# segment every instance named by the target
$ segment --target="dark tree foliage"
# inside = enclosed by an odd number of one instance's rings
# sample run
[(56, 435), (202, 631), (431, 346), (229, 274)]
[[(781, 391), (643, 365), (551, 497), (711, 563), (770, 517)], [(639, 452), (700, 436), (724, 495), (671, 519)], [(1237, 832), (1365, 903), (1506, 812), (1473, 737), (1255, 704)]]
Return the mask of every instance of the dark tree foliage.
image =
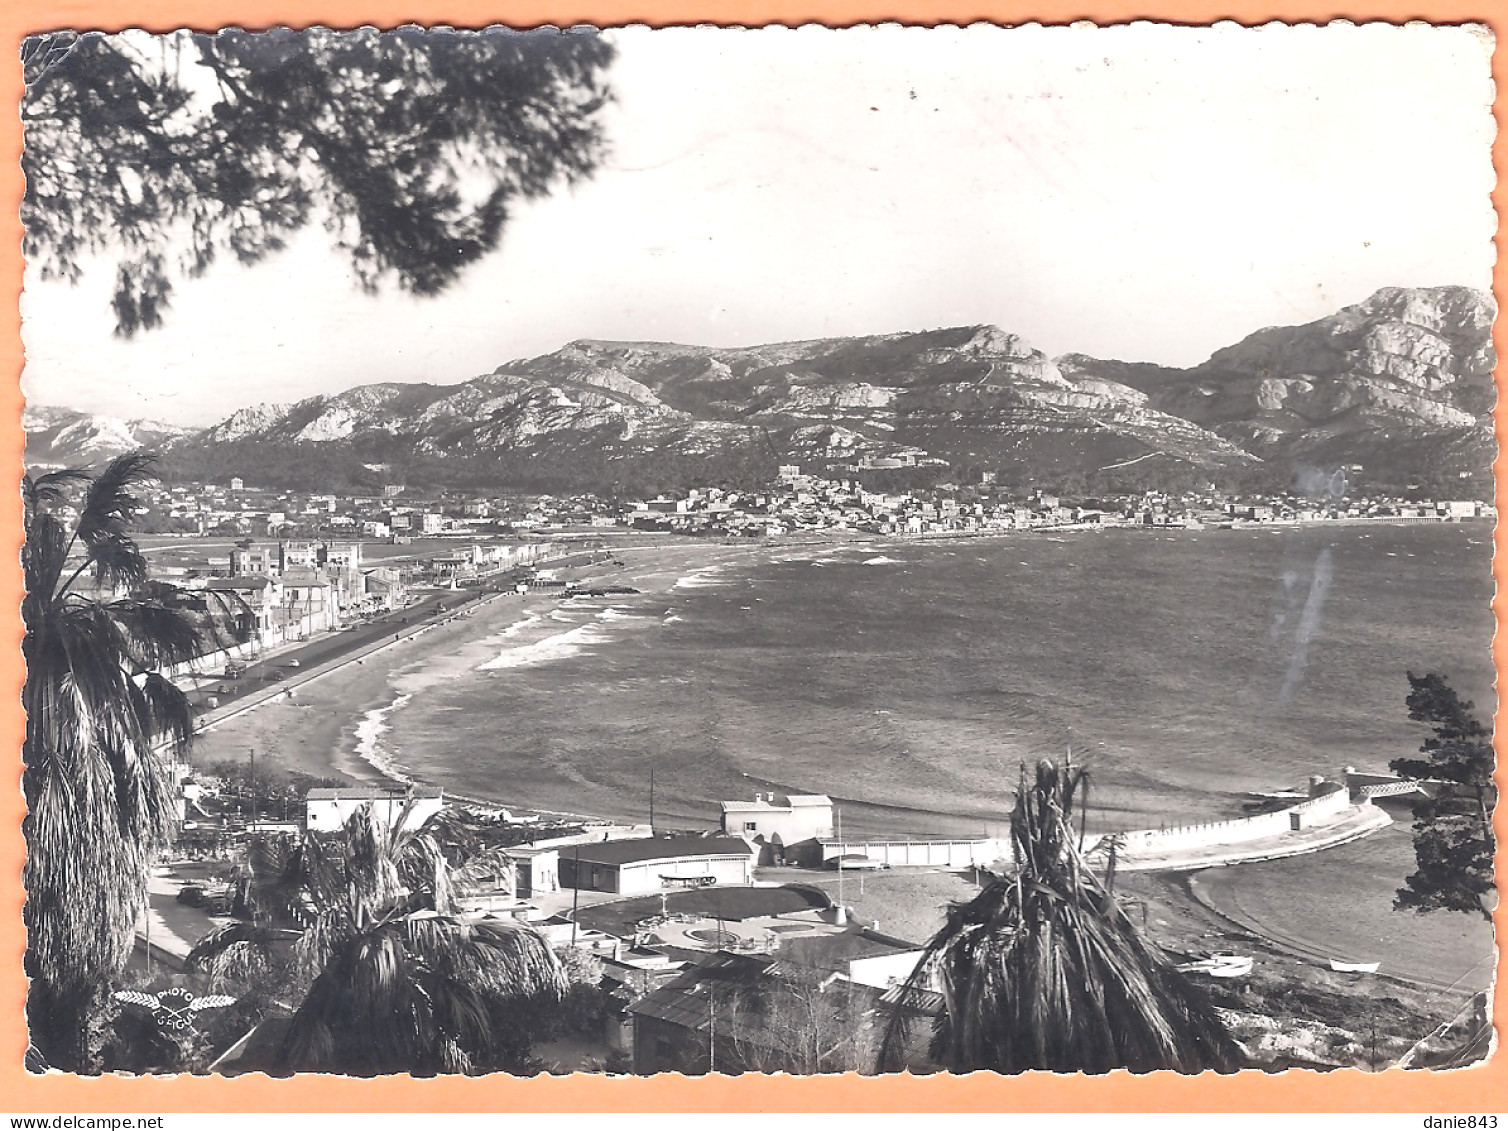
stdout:
[(32, 37), (23, 44), (26, 253), (45, 276), (77, 280), (91, 256), (117, 259), (114, 311), (120, 335), (160, 326), (177, 277), (196, 278), (227, 252), (246, 264), (259, 262), (310, 222), (322, 222), (369, 291), (388, 278), (417, 295), (437, 294), (466, 267), (497, 247), (512, 205), (592, 174), (604, 148), (598, 113), (610, 97), (603, 76), (614, 50), (596, 31), (378, 31), (180, 32), (164, 36), (59, 33)]
[(433, 834), (410, 827), (408, 809), (389, 828), (364, 805), (337, 835), (260, 839), (248, 848), (251, 888), (247, 901), (257, 921), (230, 923), (201, 938), (184, 961), (185, 973), (207, 976), (213, 984), (239, 984), (275, 968), (281, 951), (291, 957), (284, 999), (298, 1002), (266, 1069), (278, 1075), (299, 1071), (339, 1072), (359, 1076), (518, 1071), (526, 1067), (529, 1048), (568, 989), (565, 972), (543, 936), (523, 923), (462, 915), (455, 899), (474, 869), (494, 870), (501, 860), (472, 861), (453, 870)]
[(1490, 919), (1491, 894), (1495, 890), (1493, 868), (1495, 845), (1489, 814), (1495, 760), (1490, 730), (1473, 715), (1474, 703), (1462, 701), (1443, 675), (1431, 673), (1419, 676), (1409, 672), (1411, 690), (1406, 700), (1411, 720), (1428, 723), (1434, 734), (1421, 745), (1422, 758), (1398, 758), (1389, 767), (1401, 776), (1449, 783), (1434, 797), (1420, 802), (1415, 811), (1414, 838), (1417, 867), (1394, 898), (1395, 909), (1421, 912), (1448, 910), (1482, 915)]
[(105, 982), (125, 967), (144, 905), (148, 866), (171, 835), (172, 799), (163, 763), (186, 750), (192, 736), (193, 714), (185, 695), (161, 671), (200, 653), (206, 641), (202, 629), (162, 588), (147, 584), (147, 562), (130, 535), (129, 521), (140, 505), (139, 488), (153, 478), (151, 456), (134, 453), (116, 458), (97, 475), (71, 469), (22, 479), (26, 539), (21, 556), (25, 584), (23, 653), (27, 674), (22, 696), (26, 719), (21, 782), (28, 810), (22, 826), (28, 850), (22, 873), (28, 899), (21, 915), (27, 931), (28, 1020), (33, 1044), (49, 1065), (71, 1071), (88, 1069), (87, 1020)]

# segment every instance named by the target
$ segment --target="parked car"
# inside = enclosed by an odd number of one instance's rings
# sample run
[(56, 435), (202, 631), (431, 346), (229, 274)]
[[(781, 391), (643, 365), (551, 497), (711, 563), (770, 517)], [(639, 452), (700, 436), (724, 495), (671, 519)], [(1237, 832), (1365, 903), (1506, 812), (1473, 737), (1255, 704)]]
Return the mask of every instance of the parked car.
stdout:
[(208, 914), (223, 916), (230, 914), (233, 904), (233, 892), (229, 884), (219, 883), (205, 886), (199, 904)]
[(841, 870), (886, 870), (890, 866), (886, 863), (869, 857), (859, 853), (849, 853), (826, 861), (826, 866)]

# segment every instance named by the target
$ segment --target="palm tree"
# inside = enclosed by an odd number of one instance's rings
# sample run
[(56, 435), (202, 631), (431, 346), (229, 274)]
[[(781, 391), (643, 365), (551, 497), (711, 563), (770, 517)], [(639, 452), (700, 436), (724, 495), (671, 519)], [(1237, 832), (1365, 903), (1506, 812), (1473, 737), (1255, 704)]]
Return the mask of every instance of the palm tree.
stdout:
[(145, 902), (147, 868), (170, 834), (173, 806), (162, 760), (185, 749), (193, 732), (189, 699), (159, 671), (198, 654), (201, 636), (193, 620), (158, 596), (137, 595), (147, 578), (147, 563), (128, 532), (139, 485), (153, 479), (151, 456), (135, 452), (115, 459), (97, 475), (70, 469), (22, 479), (26, 541), (22, 549), (26, 727), (23, 751), (23, 790), (29, 813), (22, 823), (28, 849), (22, 875), (28, 898), (22, 916), (29, 936), (24, 969), (31, 980), (27, 1016), (34, 1045), (51, 1066), (79, 1072), (85, 1067), (85, 1030), (97, 993), (124, 967)]
[[(310, 836), (294, 850), (263, 853), (254, 898), (260, 907), (306, 925), (293, 945), (295, 979), (302, 996), (268, 1070), (340, 1072), (353, 1075), (458, 1073), (518, 1065), (528, 1048), (528, 1015), (544, 1002), (557, 1002), (567, 987), (560, 963), (543, 937), (523, 924), (457, 915), (449, 867), (434, 837), (407, 827), (408, 809), (388, 828), (364, 805), (347, 823), (338, 844)], [(202, 938), (187, 958), (186, 969), (221, 977), (274, 961), (276, 946), (291, 933), (268, 925), (234, 924)]]
[(929, 981), (941, 988), (941, 1004), (930, 1048), (933, 1059), (952, 1071), (992, 1070), (1012, 1074), (1030, 1070), (1100, 1073), (1123, 1067), (1138, 1073), (1160, 1069), (1236, 1071), (1243, 1056), (1211, 1005), (1139, 931), (1083, 860), (1072, 820), (1076, 797), (1082, 807), (1088, 777), (1082, 769), (1043, 760), (1029, 789), (1024, 769), (1011, 823), (1015, 867), (968, 903), (954, 906), (943, 929), (931, 942), (887, 1028), (881, 1051), (881, 1067), (892, 1070), (903, 1065), (908, 1047), (907, 1020), (916, 1013)]

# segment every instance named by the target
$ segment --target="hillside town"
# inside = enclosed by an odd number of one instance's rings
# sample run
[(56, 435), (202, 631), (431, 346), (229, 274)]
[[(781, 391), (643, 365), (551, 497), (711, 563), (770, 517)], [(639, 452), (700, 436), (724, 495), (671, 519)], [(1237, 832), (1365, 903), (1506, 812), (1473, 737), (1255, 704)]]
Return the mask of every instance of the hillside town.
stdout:
[(705, 485), (672, 497), (624, 499), (588, 494), (569, 496), (437, 492), (387, 484), (378, 495), (342, 495), (267, 490), (233, 477), (227, 485), (181, 484), (156, 489), (138, 516), (144, 531), (192, 536), (353, 539), (403, 544), (416, 538), (464, 538), (504, 534), (550, 535), (569, 532), (637, 530), (720, 538), (775, 538), (793, 534), (834, 533), (880, 536), (931, 536), (1051, 528), (1220, 527), (1248, 524), (1347, 521), (1423, 522), (1493, 519), (1496, 508), (1477, 499), (1346, 493), (1343, 469), (1309, 493), (1243, 494), (1215, 488), (1179, 493), (1154, 490), (1106, 497), (1075, 497), (1047, 487), (1017, 492), (998, 488), (990, 472), (977, 483), (883, 490), (866, 487), (862, 478), (833, 478), (784, 464), (777, 481), (752, 492)]

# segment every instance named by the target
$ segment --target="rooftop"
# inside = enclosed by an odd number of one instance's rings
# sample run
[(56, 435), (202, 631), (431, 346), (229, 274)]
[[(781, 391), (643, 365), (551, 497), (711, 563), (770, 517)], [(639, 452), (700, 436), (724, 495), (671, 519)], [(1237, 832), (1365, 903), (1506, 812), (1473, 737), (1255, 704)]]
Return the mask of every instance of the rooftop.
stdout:
[(232, 577), (230, 578), (211, 578), (205, 583), (205, 588), (211, 590), (234, 591), (260, 591), (273, 583), (266, 577)]
[(856, 932), (806, 935), (782, 939), (778, 953), (783, 964), (822, 969), (844, 969), (852, 960), (923, 950), (923, 945), (908, 942), (868, 930)]
[(699, 955), (699, 963), (684, 971), (672, 981), (628, 1007), (628, 1012), (695, 1030), (705, 1029), (711, 1022), (713, 1007), (717, 997), (722, 997), (726, 1006), (727, 996), (737, 989), (756, 985), (775, 962), (767, 956), (746, 956), (721, 952), (704, 957)]
[(618, 865), (656, 860), (706, 856), (750, 856), (753, 851), (747, 842), (738, 837), (718, 836), (676, 836), (670, 837), (611, 840), (571, 846), (569, 853), (572, 858), (598, 864)]
[(775, 804), (775, 794), (768, 794), (768, 800), (757, 795), (755, 801), (724, 801), (720, 803), (724, 812), (759, 812), (780, 811), (800, 807), (832, 807), (831, 799), (825, 795), (789, 795), (781, 799), (781, 804)]

